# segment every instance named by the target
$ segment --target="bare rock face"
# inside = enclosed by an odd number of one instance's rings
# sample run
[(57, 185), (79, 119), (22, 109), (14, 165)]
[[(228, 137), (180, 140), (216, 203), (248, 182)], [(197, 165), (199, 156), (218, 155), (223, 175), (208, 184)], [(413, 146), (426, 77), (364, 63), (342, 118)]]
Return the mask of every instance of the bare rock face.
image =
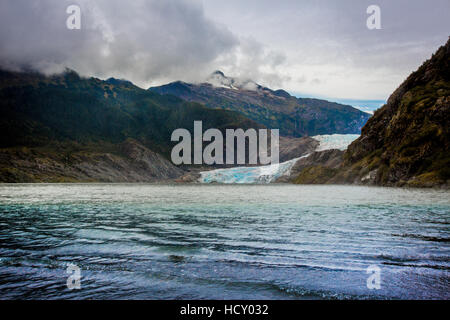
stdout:
[(200, 171), (196, 170), (195, 171), (191, 171), (186, 173), (182, 176), (176, 179), (175, 182), (180, 183), (198, 183), (201, 176)]
[(145, 178), (152, 179), (163, 180), (176, 178), (184, 174), (184, 171), (175, 166), (169, 161), (159, 154), (154, 152), (142, 145), (131, 139), (129, 139), (123, 143), (121, 147), (123, 153), (126, 157), (129, 163), (136, 173), (142, 173)]
[(283, 162), (300, 157), (313, 152), (319, 145), (318, 141), (310, 137), (296, 138), (280, 137), (280, 162)]

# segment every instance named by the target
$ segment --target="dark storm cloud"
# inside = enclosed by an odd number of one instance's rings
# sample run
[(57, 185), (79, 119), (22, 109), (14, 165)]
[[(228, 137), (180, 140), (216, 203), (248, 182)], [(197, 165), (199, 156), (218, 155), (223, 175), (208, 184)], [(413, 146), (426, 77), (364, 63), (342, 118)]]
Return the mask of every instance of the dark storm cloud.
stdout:
[[(213, 70), (222, 69), (228, 75), (252, 79), (267, 86), (320, 96), (351, 98), (385, 99), (408, 74), (416, 68), (447, 40), (450, 33), (449, 0), (283, 0), (279, 1), (265, 0), (94, 0), (1, 0), (0, 5), (0, 66), (12, 69), (31, 67), (48, 73), (60, 71), (67, 67), (72, 68), (84, 75), (103, 77), (113, 76), (126, 78), (144, 87), (174, 80), (201, 81)], [(77, 3), (82, 9), (82, 30), (67, 30), (66, 25), (66, 7)], [(368, 30), (366, 26), (367, 6), (377, 4), (381, 8), (382, 30)]]
[(110, 76), (120, 76), (142, 83), (158, 78), (168, 78), (182, 75), (186, 78), (194, 77), (200, 72), (211, 72), (209, 64), (222, 54), (230, 51), (238, 45), (239, 41), (226, 27), (217, 25), (205, 17), (201, 4), (194, 1), (177, 1), (171, 0), (157, 1), (139, 0), (127, 1), (117, 0), (79, 1), (74, 3), (81, 7), (82, 17), (81, 30), (67, 30), (66, 25), (66, 8), (75, 2), (60, 0), (8, 0), (0, 2), (0, 62), (2, 66), (12, 69), (31, 67), (47, 72), (54, 72), (70, 66), (85, 75)]

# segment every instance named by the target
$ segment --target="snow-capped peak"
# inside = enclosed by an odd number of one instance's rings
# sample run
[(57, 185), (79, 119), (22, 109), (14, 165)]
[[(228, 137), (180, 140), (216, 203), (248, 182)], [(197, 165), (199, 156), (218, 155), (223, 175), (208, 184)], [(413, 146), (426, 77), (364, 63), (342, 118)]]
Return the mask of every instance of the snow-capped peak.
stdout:
[(257, 90), (260, 86), (251, 80), (244, 80), (237, 78), (227, 77), (221, 70), (217, 70), (211, 74), (205, 82), (217, 87), (221, 87), (231, 89), (240, 90), (238, 89), (245, 90), (253, 90), (251, 91)]

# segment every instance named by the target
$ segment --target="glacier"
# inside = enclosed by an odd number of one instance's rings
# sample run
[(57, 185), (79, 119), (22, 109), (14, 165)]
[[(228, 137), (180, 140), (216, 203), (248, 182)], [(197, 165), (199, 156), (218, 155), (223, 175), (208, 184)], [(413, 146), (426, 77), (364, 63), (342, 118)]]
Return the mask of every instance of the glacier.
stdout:
[[(279, 178), (283, 176), (289, 175), (292, 168), (298, 160), (310, 156), (308, 154), (301, 157), (289, 160), (282, 163), (253, 167), (238, 167), (219, 169), (200, 172), (200, 177), (198, 181), (202, 183), (243, 184), (265, 184), (274, 182)], [(357, 139), (360, 135), (350, 134), (334, 134), (330, 135), (323, 135), (313, 136), (312, 138), (320, 142), (315, 151), (321, 151), (333, 149), (345, 150), (351, 142)]]

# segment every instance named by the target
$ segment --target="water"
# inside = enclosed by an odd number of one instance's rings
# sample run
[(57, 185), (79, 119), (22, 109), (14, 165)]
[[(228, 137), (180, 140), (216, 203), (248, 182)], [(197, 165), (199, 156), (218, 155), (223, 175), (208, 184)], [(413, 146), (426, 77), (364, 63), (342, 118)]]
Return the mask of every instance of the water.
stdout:
[[(0, 299), (61, 299), (352, 299), (449, 299), (450, 242), (450, 197), (448, 191), (359, 187), (351, 186), (241, 185), (160, 185), (131, 184), (0, 185)], [(66, 268), (70, 262), (81, 268), (81, 289), (71, 291), (66, 286), (67, 277)], [(381, 268), (381, 290), (369, 290), (366, 285), (369, 275), (365, 272), (370, 264)]]
[[(289, 160), (285, 162), (263, 166), (251, 167), (237, 167), (213, 170), (200, 172), (199, 182), (204, 183), (240, 184), (250, 184), (254, 183), (260, 184), (276, 182), (281, 176), (289, 176), (292, 168), (299, 159), (310, 156), (308, 154), (301, 157)], [(351, 134), (334, 134), (332, 135), (320, 135), (311, 137), (319, 142), (319, 145), (315, 151), (322, 151), (332, 149), (344, 150), (355, 140), (359, 137), (359, 135)]]

